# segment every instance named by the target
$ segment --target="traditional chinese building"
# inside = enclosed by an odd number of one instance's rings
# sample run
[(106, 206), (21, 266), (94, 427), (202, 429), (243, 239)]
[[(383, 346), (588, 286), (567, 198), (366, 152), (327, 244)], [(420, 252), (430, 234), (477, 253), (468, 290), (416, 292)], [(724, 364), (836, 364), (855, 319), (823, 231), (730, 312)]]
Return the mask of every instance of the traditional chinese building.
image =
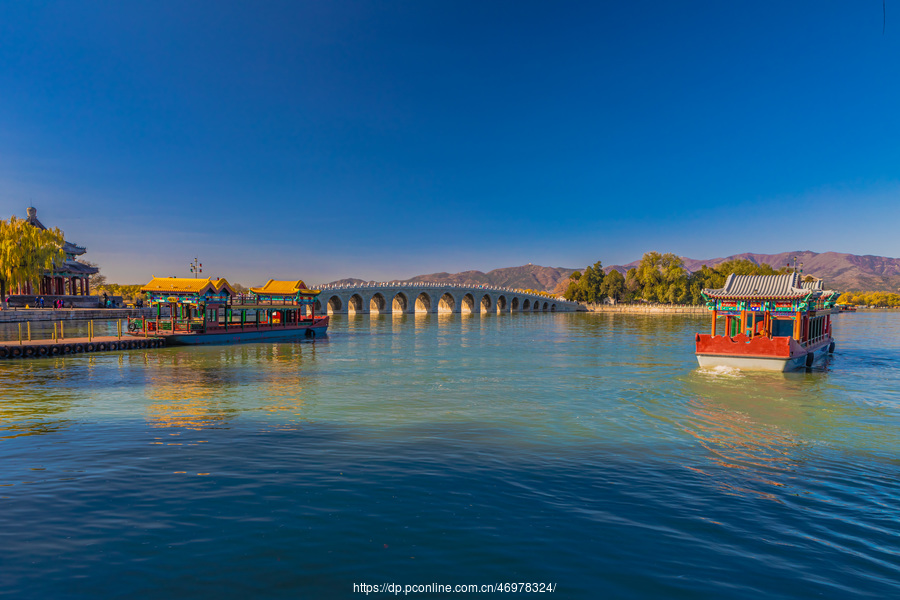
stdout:
[[(91, 275), (95, 274), (100, 270), (79, 261), (75, 258), (84, 254), (87, 249), (65, 240), (63, 248), (66, 258), (65, 263), (58, 267), (53, 272), (45, 273), (36, 289), (30, 283), (18, 287), (17, 294), (28, 296), (36, 295), (47, 296), (88, 296), (90, 292), (89, 280)], [(36, 216), (36, 209), (28, 206), (26, 221), (33, 226), (43, 230), (47, 229)]]

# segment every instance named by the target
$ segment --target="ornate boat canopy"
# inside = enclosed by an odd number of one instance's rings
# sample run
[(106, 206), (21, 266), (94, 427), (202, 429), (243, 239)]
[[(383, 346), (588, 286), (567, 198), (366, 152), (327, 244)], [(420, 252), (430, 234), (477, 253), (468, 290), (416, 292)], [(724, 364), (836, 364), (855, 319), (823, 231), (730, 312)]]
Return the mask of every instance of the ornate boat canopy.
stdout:
[(321, 291), (308, 289), (306, 285), (302, 280), (290, 281), (278, 281), (270, 279), (263, 287), (253, 287), (249, 290), (258, 296), (271, 297), (289, 297), (318, 295)]
[(803, 282), (799, 273), (794, 272), (780, 275), (741, 275), (733, 274), (729, 275), (722, 289), (704, 289), (702, 293), (710, 299), (761, 300), (786, 300), (824, 297), (830, 297), (838, 293), (828, 290), (824, 290), (821, 280)]
[(235, 291), (225, 278), (216, 280), (192, 278), (154, 277), (149, 283), (141, 288), (142, 292), (159, 294), (182, 295), (234, 295)]

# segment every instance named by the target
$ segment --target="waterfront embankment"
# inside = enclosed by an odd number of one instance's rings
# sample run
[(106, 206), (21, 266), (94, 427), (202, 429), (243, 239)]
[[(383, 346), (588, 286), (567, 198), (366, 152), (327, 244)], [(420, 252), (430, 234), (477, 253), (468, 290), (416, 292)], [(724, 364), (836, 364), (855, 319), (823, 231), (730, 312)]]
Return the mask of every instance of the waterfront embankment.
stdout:
[(18, 309), (14, 308), (0, 311), (0, 323), (5, 322), (69, 321), (74, 320), (112, 320), (151, 315), (151, 307), (143, 308), (127, 308), (117, 309), (113, 308), (105, 309), (100, 308), (94, 309)]
[(633, 314), (683, 314), (687, 313), (700, 314), (709, 312), (705, 306), (687, 305), (647, 304), (623, 304), (619, 305), (597, 304), (582, 304), (588, 312), (622, 313)]

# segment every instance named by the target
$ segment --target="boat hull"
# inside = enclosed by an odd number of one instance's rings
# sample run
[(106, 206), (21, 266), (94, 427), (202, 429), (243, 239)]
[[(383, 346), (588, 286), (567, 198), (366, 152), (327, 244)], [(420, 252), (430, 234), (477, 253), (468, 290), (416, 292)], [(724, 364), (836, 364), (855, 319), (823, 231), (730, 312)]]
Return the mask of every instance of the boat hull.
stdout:
[(833, 339), (829, 337), (809, 347), (805, 348), (790, 338), (756, 338), (749, 340), (742, 336), (731, 338), (698, 335), (696, 356), (700, 367), (704, 368), (727, 367), (745, 370), (759, 370), (779, 372), (787, 372), (807, 368), (821, 362), (828, 356)]
[(291, 341), (320, 339), (326, 336), (328, 325), (327, 318), (305, 327), (282, 328), (277, 326), (265, 329), (249, 329), (231, 328), (227, 330), (222, 329), (212, 332), (180, 333), (170, 334), (163, 332), (154, 333), (154, 337), (163, 337), (168, 345), (213, 345), (275, 341)]

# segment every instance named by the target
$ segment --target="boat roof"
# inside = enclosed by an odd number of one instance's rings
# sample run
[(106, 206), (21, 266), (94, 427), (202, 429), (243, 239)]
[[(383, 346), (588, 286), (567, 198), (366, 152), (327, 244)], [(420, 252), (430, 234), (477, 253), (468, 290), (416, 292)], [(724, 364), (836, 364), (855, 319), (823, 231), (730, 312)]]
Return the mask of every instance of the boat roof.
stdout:
[(804, 289), (819, 290), (823, 290), (824, 286), (821, 279), (816, 279), (809, 281), (802, 281), (802, 286)]
[(710, 298), (723, 299), (758, 299), (762, 300), (793, 299), (811, 297), (831, 296), (837, 293), (830, 290), (824, 290), (822, 280), (803, 282), (799, 273), (793, 272), (779, 275), (740, 275), (732, 273), (728, 277), (723, 288), (717, 289), (704, 289), (703, 293)]
[(236, 294), (231, 285), (223, 277), (214, 281), (209, 278), (205, 279), (193, 278), (154, 277), (149, 283), (141, 288), (141, 292), (151, 292), (177, 294), (192, 294), (202, 295), (209, 292), (216, 293), (221, 293), (223, 290), (232, 295)]
[(290, 281), (283, 281), (270, 279), (263, 287), (251, 287), (250, 291), (258, 295), (271, 296), (296, 296), (298, 293), (302, 295), (316, 295), (321, 291), (308, 289), (306, 285), (302, 280)]

